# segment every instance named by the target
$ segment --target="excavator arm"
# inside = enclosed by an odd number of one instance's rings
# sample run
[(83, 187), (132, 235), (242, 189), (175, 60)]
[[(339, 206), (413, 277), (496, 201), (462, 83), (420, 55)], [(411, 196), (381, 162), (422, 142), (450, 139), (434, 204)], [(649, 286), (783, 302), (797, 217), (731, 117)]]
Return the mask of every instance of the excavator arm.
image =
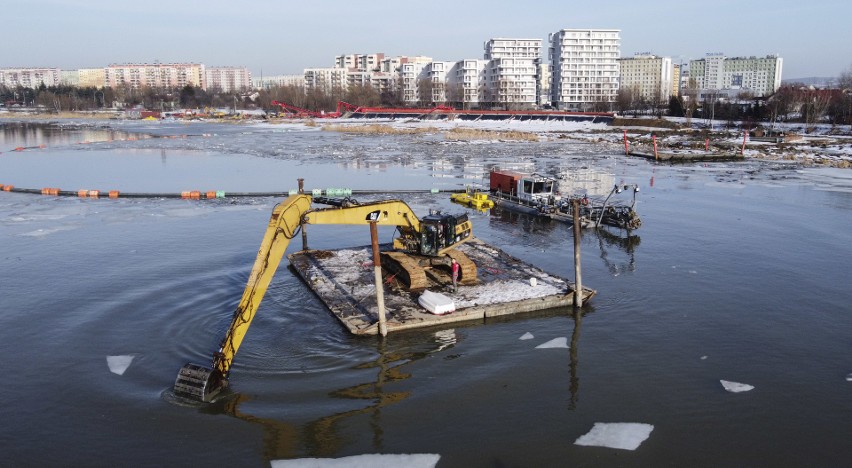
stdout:
[(180, 370), (174, 386), (175, 394), (206, 402), (210, 401), (222, 390), (227, 387), (227, 379), (233, 359), (247, 331), (265, 293), (291, 240), (297, 233), (303, 216), (310, 209), (311, 199), (310, 195), (298, 194), (289, 197), (274, 208), (244, 292), (239, 304), (233, 315), (231, 323), (218, 351), (214, 354), (213, 368), (209, 369), (196, 364), (188, 363)]
[[(470, 220), (444, 215), (429, 215), (421, 221), (406, 203), (400, 200), (390, 200), (335, 208), (311, 209), (312, 196), (298, 193), (289, 197), (274, 208), (245, 289), (220, 348), (213, 356), (212, 368), (190, 363), (181, 368), (174, 385), (174, 394), (196, 400), (208, 402), (228, 386), (228, 377), (233, 360), (291, 240), (297, 233), (301, 224), (338, 224), (365, 225), (371, 222), (386, 226), (396, 226), (401, 236), (393, 241), (396, 250), (433, 257), (448, 254), (462, 260), (463, 254), (450, 252), (456, 244), (467, 241), (471, 238)], [(396, 261), (414, 266), (401, 252), (397, 252)], [(475, 278), (475, 265), (468, 275)], [(447, 219), (452, 219), (452, 223), (447, 224)]]

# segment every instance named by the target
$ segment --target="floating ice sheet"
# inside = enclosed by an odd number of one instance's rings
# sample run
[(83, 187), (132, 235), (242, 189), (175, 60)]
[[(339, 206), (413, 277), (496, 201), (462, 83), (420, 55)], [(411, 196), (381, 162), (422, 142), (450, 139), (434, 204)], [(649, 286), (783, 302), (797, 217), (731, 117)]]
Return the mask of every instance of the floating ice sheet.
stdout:
[(749, 391), (754, 389), (754, 386), (742, 383), (728, 381), (724, 380), (720, 380), (720, 382), (725, 389), (726, 390), (733, 393), (737, 393)]
[(551, 340), (536, 346), (537, 349), (542, 348), (540, 349), (551, 348), (570, 348), (567, 341), (567, 337), (558, 337), (560, 338), (555, 338)]
[(112, 373), (119, 375), (123, 375), (123, 374), (131, 364), (135, 356), (131, 355), (121, 355), (119, 356), (107, 356), (106, 358), (109, 369)]
[[(533, 339), (534, 337), (533, 333), (527, 332), (518, 339), (522, 340), (526, 340)], [(850, 375), (852, 375), (851, 373)]]
[(368, 468), (394, 468), (398, 467), (415, 468), (433, 468), (438, 462), (441, 455), (433, 454), (366, 454), (339, 458), (311, 458), (287, 460), (270, 460), (271, 468), (357, 468), (361, 467)]
[(586, 434), (578, 438), (575, 442), (576, 445), (589, 446), (596, 446), (629, 450), (634, 450), (649, 437), (654, 427), (653, 425), (641, 423), (595, 423), (592, 429)]

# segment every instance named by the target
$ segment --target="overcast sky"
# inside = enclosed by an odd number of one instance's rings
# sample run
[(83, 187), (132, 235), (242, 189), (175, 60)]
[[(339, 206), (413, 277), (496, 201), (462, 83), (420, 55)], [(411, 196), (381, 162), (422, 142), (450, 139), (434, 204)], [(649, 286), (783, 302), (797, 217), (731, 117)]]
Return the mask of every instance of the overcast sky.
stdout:
[(0, 67), (54, 67), (69, 69), (102, 67), (111, 63), (152, 62), (193, 62), (213, 66), (247, 66), (254, 75), (301, 74), (305, 67), (332, 67), (334, 56), (353, 53), (383, 53), (387, 56), (421, 55), (448, 61), (483, 57), (483, 43), (491, 38), (538, 38), (544, 41), (543, 55), (546, 61), (547, 34), (566, 28), (621, 29), (621, 56), (643, 52), (672, 57), (675, 63), (701, 58), (708, 53), (724, 53), (727, 57), (779, 55), (783, 58), (783, 78), (835, 77), (852, 67), (852, 2), (845, 0), (714, 1), (710, 2), (611, 0), (570, 1), (562, 0), (425, 0), (421, 1), (355, 0), (3, 0), (0, 9)]

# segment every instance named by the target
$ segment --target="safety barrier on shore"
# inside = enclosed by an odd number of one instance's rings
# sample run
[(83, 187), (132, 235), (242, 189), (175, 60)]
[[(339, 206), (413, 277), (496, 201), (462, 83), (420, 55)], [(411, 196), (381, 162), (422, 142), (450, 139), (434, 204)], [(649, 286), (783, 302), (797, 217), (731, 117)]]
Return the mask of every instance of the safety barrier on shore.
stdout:
[[(207, 191), (195, 190), (156, 193), (150, 192), (124, 192), (117, 190), (96, 190), (91, 189), (69, 190), (63, 190), (59, 188), (47, 187), (39, 189), (29, 188), (21, 188), (6, 184), (0, 184), (0, 191), (16, 193), (100, 199), (105, 198), (113, 199), (122, 198), (161, 198), (201, 200), (232, 198), (269, 197), (284, 197), (296, 194), (298, 190), (292, 189), (287, 191), (269, 192), (228, 192), (220, 190), (211, 190)], [(437, 189), (376, 190), (369, 189), (328, 188), (324, 189), (313, 189), (309, 192), (315, 197), (323, 196), (332, 197), (350, 197), (354, 195), (391, 194), (442, 193), (460, 193), (466, 191), (462, 189), (451, 189), (447, 190)]]

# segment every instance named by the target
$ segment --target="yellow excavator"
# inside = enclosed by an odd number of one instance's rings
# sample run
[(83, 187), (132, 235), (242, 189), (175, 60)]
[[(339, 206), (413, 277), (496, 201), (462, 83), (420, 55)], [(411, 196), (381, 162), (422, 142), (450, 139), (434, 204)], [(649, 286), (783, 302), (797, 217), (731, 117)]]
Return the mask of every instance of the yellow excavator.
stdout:
[[(453, 248), (473, 238), (471, 224), (466, 215), (431, 213), (420, 220), (405, 202), (396, 199), (362, 204), (349, 198), (345, 199), (314, 198), (310, 195), (299, 193), (290, 196), (274, 208), (244, 292), (220, 347), (213, 355), (212, 369), (189, 362), (181, 368), (174, 385), (174, 395), (196, 401), (209, 402), (228, 386), (228, 379), (232, 362), (288, 245), (304, 224), (348, 224), (396, 226), (398, 233), (393, 242), (394, 251), (382, 252), (381, 265), (411, 290), (418, 291), (427, 288), (426, 269), (438, 263), (449, 265), (449, 258), (455, 259), (461, 266), (460, 277), (466, 283), (475, 282), (476, 266), (467, 256)], [(312, 201), (322, 202), (333, 206), (328, 208), (312, 209)]]

